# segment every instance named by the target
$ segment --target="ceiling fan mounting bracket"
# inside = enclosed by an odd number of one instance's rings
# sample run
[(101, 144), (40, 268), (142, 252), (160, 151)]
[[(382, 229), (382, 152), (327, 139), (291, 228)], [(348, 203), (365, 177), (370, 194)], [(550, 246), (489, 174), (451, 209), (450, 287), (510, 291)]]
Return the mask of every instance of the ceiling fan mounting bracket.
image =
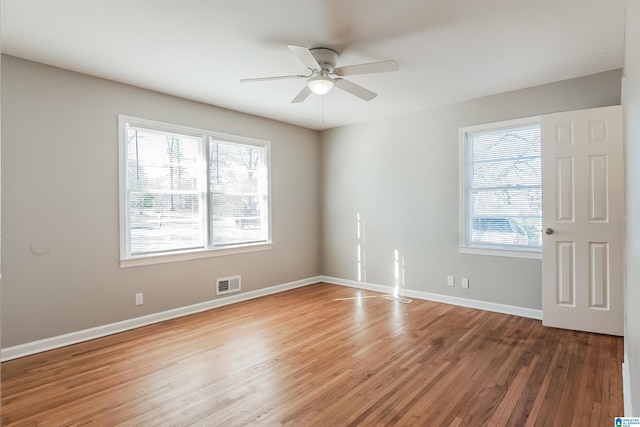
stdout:
[(309, 50), (323, 70), (330, 72), (332, 72), (335, 67), (338, 57), (338, 53), (332, 49), (326, 48), (314, 48)]

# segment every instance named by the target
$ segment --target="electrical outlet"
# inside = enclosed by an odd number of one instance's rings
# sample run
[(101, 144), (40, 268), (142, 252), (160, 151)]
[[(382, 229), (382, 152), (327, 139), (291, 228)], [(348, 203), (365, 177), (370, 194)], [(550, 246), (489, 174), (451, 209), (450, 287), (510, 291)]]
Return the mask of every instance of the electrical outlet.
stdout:
[(468, 289), (469, 287), (469, 279), (464, 277), (463, 277), (461, 281), (461, 287), (465, 289)]
[(454, 276), (450, 275), (448, 276), (447, 277), (447, 285), (451, 287), (455, 286), (455, 280)]
[(135, 305), (142, 305), (143, 303), (143, 293), (137, 293), (135, 296)]

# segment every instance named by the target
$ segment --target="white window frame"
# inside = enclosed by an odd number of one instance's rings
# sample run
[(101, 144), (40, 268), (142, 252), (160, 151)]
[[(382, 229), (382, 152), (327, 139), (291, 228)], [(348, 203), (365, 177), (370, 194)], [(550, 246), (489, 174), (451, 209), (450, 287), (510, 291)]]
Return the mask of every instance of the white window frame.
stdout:
[(536, 124), (540, 124), (541, 119), (539, 115), (525, 118), (497, 122), (459, 128), (459, 143), (460, 199), (459, 205), (460, 211), (459, 233), (460, 237), (459, 249), (460, 253), (469, 254), (497, 256), (520, 258), (538, 259), (542, 259), (542, 248), (536, 249), (513, 247), (485, 246), (469, 245), (467, 235), (467, 225), (469, 217), (469, 213), (467, 189), (467, 162), (468, 158), (467, 147), (467, 134), (488, 131), (512, 128)]
[[(270, 142), (253, 138), (227, 134), (209, 130), (195, 128), (124, 115), (118, 115), (119, 137), (119, 204), (120, 226), (120, 268), (189, 260), (267, 250), (273, 249), (271, 203), (272, 198), (271, 185)], [(204, 190), (203, 213), (203, 228), (205, 247), (196, 249), (155, 254), (131, 255), (130, 250), (130, 234), (129, 201), (127, 189), (127, 132), (128, 126), (134, 126), (172, 133), (183, 134), (202, 138), (201, 157), (206, 164), (206, 147), (210, 139), (242, 144), (259, 146), (265, 148), (265, 162), (267, 169), (268, 193), (267, 208), (268, 236), (266, 242), (228, 245), (217, 247), (211, 246), (209, 232), (209, 215), (208, 188)], [(203, 166), (203, 180), (207, 181), (207, 167)]]

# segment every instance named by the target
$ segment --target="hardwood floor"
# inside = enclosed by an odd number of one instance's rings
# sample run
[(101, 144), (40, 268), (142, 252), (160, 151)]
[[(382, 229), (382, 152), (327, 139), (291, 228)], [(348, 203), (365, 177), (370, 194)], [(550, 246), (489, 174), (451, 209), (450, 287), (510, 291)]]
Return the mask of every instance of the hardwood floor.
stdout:
[(18, 425), (243, 426), (361, 426), (409, 425), (432, 426), (606, 426), (623, 413), (621, 374), (623, 343), (622, 338), (541, 327), (540, 321), (419, 300), (406, 304), (384, 299), (381, 294), (326, 284), (318, 284), (222, 308), (3, 363), (2, 368), (2, 426)]

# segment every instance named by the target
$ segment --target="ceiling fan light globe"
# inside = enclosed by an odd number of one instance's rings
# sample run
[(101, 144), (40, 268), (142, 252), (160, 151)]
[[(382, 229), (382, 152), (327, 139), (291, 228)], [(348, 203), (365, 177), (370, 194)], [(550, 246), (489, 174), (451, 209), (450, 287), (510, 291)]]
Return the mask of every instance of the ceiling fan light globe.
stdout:
[(310, 90), (315, 94), (319, 95), (323, 95), (329, 92), (334, 86), (334, 82), (331, 78), (320, 76), (318, 77), (309, 79), (307, 84)]

